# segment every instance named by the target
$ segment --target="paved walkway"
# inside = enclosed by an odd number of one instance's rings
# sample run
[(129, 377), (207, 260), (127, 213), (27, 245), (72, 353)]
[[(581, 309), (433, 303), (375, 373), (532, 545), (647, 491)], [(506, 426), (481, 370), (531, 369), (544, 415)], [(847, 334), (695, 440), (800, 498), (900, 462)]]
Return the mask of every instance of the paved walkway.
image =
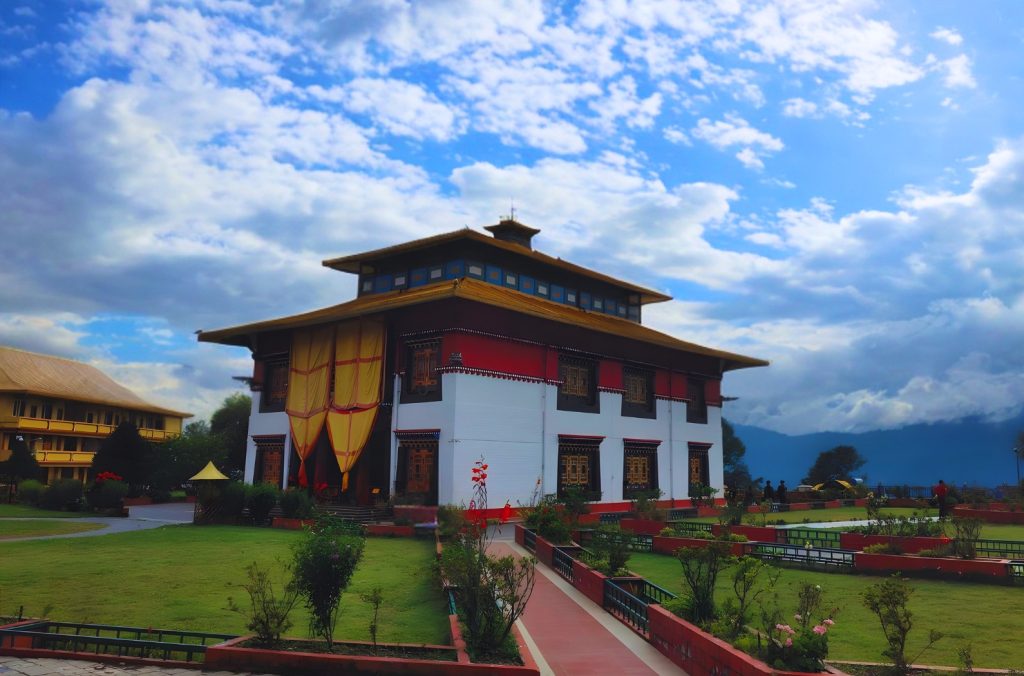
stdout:
[(5, 676), (117, 676), (124, 675), (141, 676), (151, 674), (155, 676), (247, 676), (273, 676), (269, 674), (251, 674), (247, 672), (207, 671), (201, 672), (197, 669), (151, 666), (145, 665), (141, 666), (105, 663), (82, 660), (71, 660), (44, 658), (25, 658), (0, 656), (0, 675)]
[[(646, 641), (584, 596), (549, 568), (538, 563), (534, 590), (525, 612), (520, 621), (520, 628), (541, 669), (541, 674), (572, 675), (613, 674), (620, 676), (685, 673)], [(525, 556), (529, 553), (514, 543), (501, 538), (492, 544), (493, 553)]]
[[(32, 540), (86, 537), (157, 528), (166, 525), (192, 523), (193, 505), (189, 503), (165, 503), (156, 505), (134, 506), (129, 508), (130, 517), (101, 517), (95, 516), (73, 517), (75, 521), (103, 524), (103, 528), (83, 532), (4, 539), (3, 542), (14, 542)], [(68, 518), (50, 519), (46, 517), (10, 517), (0, 519), (0, 533), (3, 529), (3, 522), (9, 520), (51, 520), (67, 522)]]
[[(801, 528), (815, 528), (830, 529), (843, 528), (857, 526), (864, 526), (872, 523), (872, 520), (864, 519), (860, 520), (836, 521), (830, 522), (808, 523), (801, 523), (781, 524), (775, 527), (782, 529)], [(937, 521), (939, 517), (918, 517), (922, 520), (926, 518), (932, 521)]]

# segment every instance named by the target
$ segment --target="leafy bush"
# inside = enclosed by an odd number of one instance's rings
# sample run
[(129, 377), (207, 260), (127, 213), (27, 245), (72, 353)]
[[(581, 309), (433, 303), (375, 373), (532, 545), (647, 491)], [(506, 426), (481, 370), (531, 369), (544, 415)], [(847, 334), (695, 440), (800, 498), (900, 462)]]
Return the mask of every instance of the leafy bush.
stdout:
[(974, 518), (969, 518), (953, 517), (951, 520), (955, 533), (953, 544), (953, 550), (956, 555), (964, 559), (975, 559), (977, 543), (980, 537), (982, 525), (982, 521)]
[(632, 506), (632, 510), (638, 518), (659, 521), (665, 520), (665, 511), (658, 507), (657, 502), (664, 494), (659, 488), (647, 491), (642, 491), (636, 494)]
[[(510, 648), (515, 655), (515, 647), (509, 647), (510, 633), (513, 625), (523, 612), (532, 593), (535, 577), (535, 560), (529, 557), (519, 559), (513, 556), (495, 557), (487, 553), (490, 538), (485, 517), (487, 507), (487, 465), (482, 458), (472, 467), (473, 499), (466, 515), (466, 524), (443, 549), (439, 564), (442, 577), (455, 587), (459, 617), (465, 622), (467, 645), (473, 658), (481, 661), (491, 655), (508, 654)], [(554, 506), (550, 505), (549, 512), (555, 515), (557, 523), (561, 523)]]
[(83, 492), (82, 482), (74, 479), (61, 479), (47, 487), (41, 496), (39, 505), (46, 509), (76, 511), (81, 507)]
[(952, 545), (940, 545), (942, 546), (927, 549), (923, 549), (917, 552), (917, 555), (921, 557), (936, 558), (950, 557), (954, 555)]
[(278, 643), (281, 635), (292, 626), (289, 616), (296, 604), (299, 597), (297, 588), (293, 581), (287, 583), (281, 596), (276, 594), (268, 572), (260, 569), (255, 561), (246, 568), (249, 583), (240, 586), (249, 594), (251, 608), (247, 611), (238, 606), (231, 597), (227, 598), (229, 610), (248, 616), (247, 628), (255, 633), (258, 644), (269, 647)]
[(747, 542), (750, 540), (747, 536), (740, 534), (736, 534), (729, 532), (724, 532), (719, 539), (728, 542), (734, 542), (738, 543)]
[(819, 613), (824, 600), (820, 585), (805, 583), (799, 588), (797, 610), (794, 619), (797, 623), (796, 627), (781, 622), (781, 615), (776, 609), (774, 613), (765, 613), (762, 605), (762, 622), (770, 616), (774, 618), (774, 624), (769, 624), (765, 627), (768, 640), (760, 654), (763, 659), (777, 668), (796, 671), (820, 671), (828, 654), (828, 632), (834, 624), (832, 617), (836, 609), (823, 617)]
[(121, 506), (123, 499), (127, 496), (129, 488), (127, 484), (122, 481), (116, 480), (106, 480), (96, 482), (87, 495), (87, 502), (92, 509), (102, 510), (115, 509)]
[[(910, 662), (905, 653), (907, 638), (913, 627), (912, 614), (907, 606), (913, 590), (902, 577), (897, 574), (867, 588), (862, 594), (864, 605), (878, 617), (888, 646), (882, 654), (891, 660), (896, 671), (901, 674), (909, 673)], [(929, 641), (918, 656), (943, 637), (941, 633), (931, 630)]]
[(705, 625), (715, 618), (714, 590), (718, 574), (734, 560), (730, 553), (730, 545), (721, 541), (715, 541), (704, 547), (681, 548), (674, 553), (682, 565), (684, 582), (690, 591), (692, 601), (690, 610), (692, 614), (690, 618), (694, 623)]
[(569, 542), (571, 535), (570, 527), (563, 519), (557, 499), (552, 496), (545, 496), (538, 502), (536, 506), (527, 513), (524, 523), (526, 527), (550, 542), (557, 544), (561, 544)]
[(444, 541), (448, 541), (452, 539), (465, 529), (468, 523), (463, 507), (454, 505), (440, 505), (437, 511), (438, 535)]
[(869, 516), (873, 513), (877, 515), (868, 525), (848, 528), (849, 532), (871, 535), (881, 535), (903, 537), (942, 537), (945, 533), (945, 528), (943, 522), (931, 520), (927, 510), (919, 514), (916, 510), (909, 516), (886, 514), (872, 512), (869, 501)]
[(171, 501), (172, 492), (166, 488), (151, 486), (146, 492), (146, 493), (154, 503), (165, 503)]
[(557, 502), (561, 505), (563, 514), (568, 521), (569, 530), (578, 528), (580, 517), (589, 513), (588, 500), (600, 500), (600, 494), (594, 495), (593, 493), (578, 487), (572, 487), (564, 491), (562, 497), (558, 498)]
[(305, 489), (292, 489), (287, 490), (280, 495), (280, 505), (284, 518), (308, 519), (313, 517), (314, 511), (314, 503), (313, 499)]
[(624, 532), (619, 526), (609, 525), (603, 525), (594, 531), (590, 547), (592, 554), (587, 558), (587, 564), (608, 576), (629, 574), (626, 566), (631, 554), (630, 544), (632, 533)]
[(303, 598), (310, 615), (310, 633), (323, 638), (332, 647), (334, 630), (341, 598), (363, 553), (365, 539), (351, 525), (340, 523), (336, 519), (324, 518), (305, 534), (294, 550), (294, 583), (299, 594)]
[(27, 479), (20, 482), (17, 489), (18, 499), (20, 503), (34, 506), (39, 504), (45, 487), (41, 482), (33, 479)]
[(231, 481), (233, 482), (226, 482), (221, 491), (217, 502), (219, 515), (228, 518), (241, 516), (246, 503), (246, 488), (244, 483)]
[(899, 555), (904, 553), (904, 549), (897, 544), (892, 542), (887, 543), (879, 543), (865, 546), (863, 552), (870, 554), (894, 554)]
[(269, 519), (270, 513), (277, 504), (281, 492), (275, 485), (263, 482), (246, 486), (245, 498), (247, 507), (255, 525), (265, 524)]

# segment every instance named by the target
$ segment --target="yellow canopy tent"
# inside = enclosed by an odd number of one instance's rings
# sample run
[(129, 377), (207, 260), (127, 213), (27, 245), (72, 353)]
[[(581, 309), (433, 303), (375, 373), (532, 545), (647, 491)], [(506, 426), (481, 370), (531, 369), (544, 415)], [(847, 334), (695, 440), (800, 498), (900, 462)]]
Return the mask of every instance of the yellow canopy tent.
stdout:
[(853, 487), (849, 482), (842, 480), (836, 480), (834, 479), (815, 485), (812, 490), (819, 491), (828, 488), (838, 488), (849, 491), (853, 491)]
[(196, 474), (190, 478), (190, 481), (229, 480), (229, 478), (217, 469), (211, 459), (205, 467)]

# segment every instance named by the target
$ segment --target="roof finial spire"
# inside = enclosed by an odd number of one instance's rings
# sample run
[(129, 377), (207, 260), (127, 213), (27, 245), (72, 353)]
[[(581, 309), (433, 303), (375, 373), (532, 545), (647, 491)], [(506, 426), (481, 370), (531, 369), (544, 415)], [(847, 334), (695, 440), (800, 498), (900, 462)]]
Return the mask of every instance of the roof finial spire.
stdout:
[(515, 221), (515, 213), (514, 198), (510, 198), (510, 220)]

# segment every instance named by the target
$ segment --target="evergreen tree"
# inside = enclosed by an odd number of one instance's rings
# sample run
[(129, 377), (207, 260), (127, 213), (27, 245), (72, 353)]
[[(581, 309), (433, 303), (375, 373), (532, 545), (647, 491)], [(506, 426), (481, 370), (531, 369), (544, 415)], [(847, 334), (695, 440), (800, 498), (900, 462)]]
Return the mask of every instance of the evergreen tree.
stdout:
[(751, 477), (749, 469), (744, 460), (746, 449), (744, 442), (736, 435), (733, 426), (723, 417), (722, 422), (723, 454), (723, 469), (725, 485), (733, 488), (738, 491), (745, 491), (756, 490), (751, 486), (755, 483)]
[(813, 485), (823, 483), (831, 479), (849, 480), (855, 472), (867, 462), (852, 446), (842, 445), (820, 453), (814, 464), (809, 471), (809, 475), (802, 479), (802, 483)]
[(170, 440), (155, 448), (151, 465), (151, 482), (153, 486), (165, 490), (171, 490), (185, 482), (211, 461), (219, 468), (224, 467), (226, 454), (222, 438), (211, 433), (209, 424), (204, 419), (186, 425), (181, 436)]
[(122, 423), (105, 439), (94, 457), (92, 468), (94, 474), (110, 471), (122, 477), (127, 484), (134, 486), (141, 486), (149, 484), (151, 464), (153, 460), (153, 446), (140, 436), (136, 427), (127, 421)]
[(10, 483), (15, 484), (22, 480), (29, 479), (41, 480), (43, 472), (29, 448), (27, 443), (21, 435), (15, 435), (11, 442), (11, 454), (7, 460), (0, 463), (0, 477), (6, 478)]
[(248, 425), (252, 403), (251, 397), (242, 393), (236, 393), (227, 397), (213, 414), (210, 421), (210, 431), (221, 438), (221, 445), (226, 451), (223, 470), (227, 473), (235, 472), (239, 474), (244, 470), (248, 433)]

